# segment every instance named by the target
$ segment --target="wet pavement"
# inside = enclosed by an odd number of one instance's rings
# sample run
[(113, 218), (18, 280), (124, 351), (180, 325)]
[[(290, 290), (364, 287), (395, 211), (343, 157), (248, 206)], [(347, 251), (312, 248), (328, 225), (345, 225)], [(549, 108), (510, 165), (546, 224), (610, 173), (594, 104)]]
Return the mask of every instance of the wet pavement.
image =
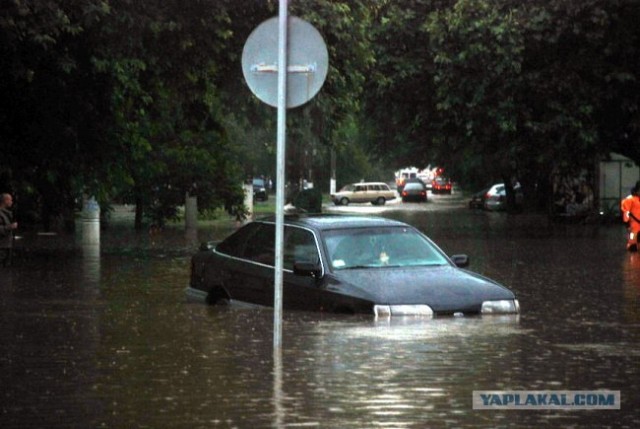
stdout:
[[(284, 313), (282, 350), (274, 352), (272, 345), (273, 311), (186, 302), (184, 292), (189, 276), (189, 256), (201, 240), (222, 238), (231, 228), (204, 228), (190, 235), (179, 229), (137, 235), (125, 228), (112, 228), (102, 233), (101, 246), (81, 246), (76, 237), (24, 234), (21, 251), (14, 267), (0, 271), (0, 428), (400, 428), (638, 428), (640, 421), (640, 254), (626, 253), (623, 225), (557, 225), (537, 216), (470, 211), (459, 198), (442, 196), (424, 205), (352, 206), (336, 209), (377, 214), (407, 221), (427, 233), (448, 253), (467, 253), (471, 259), (471, 269), (502, 282), (517, 294), (523, 311), (520, 316), (377, 321), (367, 316), (341, 316), (296, 312)], [(473, 390), (601, 390), (620, 390), (621, 410), (472, 410)]]

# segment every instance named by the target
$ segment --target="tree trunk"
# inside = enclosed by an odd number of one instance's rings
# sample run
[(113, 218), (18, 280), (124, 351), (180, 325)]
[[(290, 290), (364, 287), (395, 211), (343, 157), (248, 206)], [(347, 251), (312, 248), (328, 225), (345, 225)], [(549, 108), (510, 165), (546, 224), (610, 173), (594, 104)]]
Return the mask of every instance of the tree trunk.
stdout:
[(512, 182), (511, 176), (506, 175), (502, 175), (503, 181), (505, 187), (506, 199), (506, 209), (507, 213), (512, 214), (517, 213), (518, 209), (516, 201), (516, 196)]
[(143, 201), (142, 197), (136, 195), (135, 200), (135, 214), (134, 227), (136, 231), (141, 231), (143, 228)]

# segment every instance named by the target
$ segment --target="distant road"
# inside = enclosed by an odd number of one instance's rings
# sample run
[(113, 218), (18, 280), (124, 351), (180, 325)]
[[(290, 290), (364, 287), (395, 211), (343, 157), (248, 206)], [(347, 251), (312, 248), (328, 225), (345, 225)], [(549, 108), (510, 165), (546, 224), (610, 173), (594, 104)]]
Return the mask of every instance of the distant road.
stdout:
[(332, 203), (327, 203), (323, 205), (323, 211), (335, 213), (360, 213), (373, 214), (382, 213), (390, 211), (441, 211), (453, 209), (466, 208), (469, 200), (460, 192), (455, 192), (451, 195), (434, 195), (429, 191), (427, 203), (418, 203), (414, 202), (408, 203), (403, 203), (399, 197), (394, 200), (388, 201), (384, 206), (377, 206), (370, 203), (351, 203), (346, 206), (337, 206)]

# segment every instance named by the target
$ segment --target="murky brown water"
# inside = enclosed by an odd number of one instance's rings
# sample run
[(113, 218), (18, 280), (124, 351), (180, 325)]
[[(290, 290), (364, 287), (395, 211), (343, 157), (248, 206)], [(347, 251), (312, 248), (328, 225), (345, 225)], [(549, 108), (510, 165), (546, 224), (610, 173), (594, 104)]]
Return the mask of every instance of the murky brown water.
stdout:
[[(405, 220), (423, 229), (449, 253), (468, 253), (472, 269), (506, 284), (518, 294), (523, 311), (519, 317), (498, 317), (376, 321), (366, 316), (334, 316), (309, 313), (284, 313), (282, 351), (274, 353), (272, 346), (273, 313), (269, 310), (209, 306), (185, 302), (184, 289), (188, 280), (189, 254), (199, 241), (224, 232), (200, 231), (199, 238), (170, 230), (153, 237), (108, 231), (102, 235), (102, 250), (80, 246), (70, 237), (25, 237), (25, 252), (14, 268), (2, 270), (0, 284), (0, 428), (280, 428), (295, 427), (342, 428), (541, 428), (640, 428), (640, 312), (640, 255), (625, 253), (623, 226), (536, 225), (538, 218), (471, 211), (444, 198), (423, 209), (399, 211), (389, 206), (383, 215)], [(473, 411), (471, 402), (473, 390), (591, 390), (596, 389), (621, 390), (621, 411)]]

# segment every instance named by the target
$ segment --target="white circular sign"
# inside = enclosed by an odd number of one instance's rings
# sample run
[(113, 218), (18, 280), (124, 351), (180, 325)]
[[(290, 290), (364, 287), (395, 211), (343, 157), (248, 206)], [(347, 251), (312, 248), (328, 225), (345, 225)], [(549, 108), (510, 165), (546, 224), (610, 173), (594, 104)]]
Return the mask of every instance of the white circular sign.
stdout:
[[(324, 83), (328, 70), (328, 54), (325, 42), (317, 29), (307, 22), (294, 16), (290, 16), (288, 20), (288, 30), (286, 108), (292, 108), (304, 104), (316, 95)], [(242, 55), (242, 66), (244, 77), (252, 92), (262, 101), (277, 108), (278, 100), (278, 17), (274, 17), (263, 22), (250, 34), (244, 47)]]

